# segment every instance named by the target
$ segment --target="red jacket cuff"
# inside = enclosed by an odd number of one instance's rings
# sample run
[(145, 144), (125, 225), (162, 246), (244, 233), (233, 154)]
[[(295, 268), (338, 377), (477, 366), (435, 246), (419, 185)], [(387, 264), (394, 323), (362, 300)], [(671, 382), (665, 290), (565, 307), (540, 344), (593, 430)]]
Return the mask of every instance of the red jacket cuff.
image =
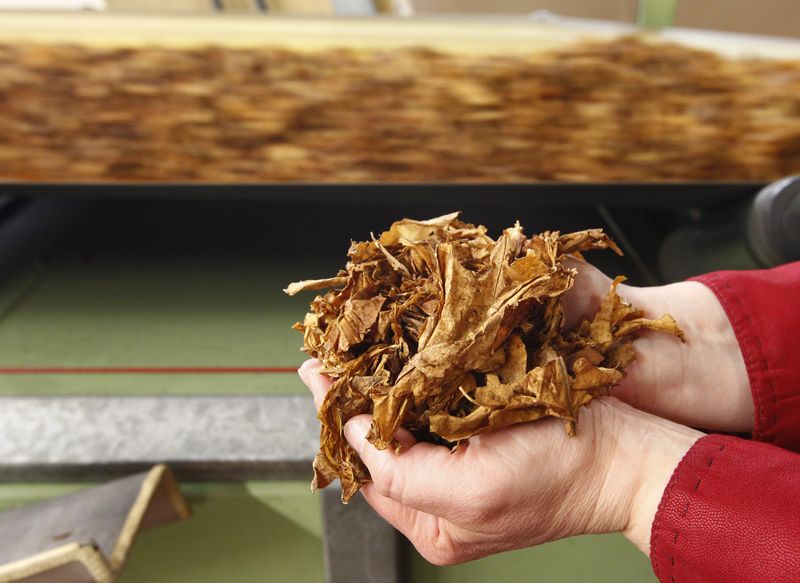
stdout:
[(716, 272), (693, 278), (709, 287), (719, 300), (731, 323), (740, 346), (747, 369), (755, 408), (753, 438), (796, 451), (800, 450), (800, 348), (796, 341), (800, 328), (800, 261), (769, 270)]
[(651, 537), (651, 559), (656, 576), (665, 583), (704, 582), (712, 583), (780, 581), (800, 581), (800, 498), (797, 493), (800, 474), (800, 456), (774, 446), (721, 435), (710, 435), (698, 440), (677, 467), (665, 491), (654, 520)]

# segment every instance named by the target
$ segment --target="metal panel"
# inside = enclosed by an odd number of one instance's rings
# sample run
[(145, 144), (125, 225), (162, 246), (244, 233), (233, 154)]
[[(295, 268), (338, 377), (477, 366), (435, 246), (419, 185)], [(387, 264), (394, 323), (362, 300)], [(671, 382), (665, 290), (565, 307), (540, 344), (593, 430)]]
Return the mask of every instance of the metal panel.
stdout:
[(318, 425), (311, 400), (305, 396), (279, 396), (181, 397), (152, 396), (144, 397), (0, 397), (0, 481), (100, 479), (127, 473), (165, 461), (183, 478), (220, 480), (306, 477), (318, 446)]
[(341, 489), (332, 485), (322, 491), (325, 565), (327, 583), (398, 583), (404, 579), (401, 559), (403, 546), (403, 540), (399, 533), (373, 510), (360, 495), (355, 496), (346, 506), (340, 501)]

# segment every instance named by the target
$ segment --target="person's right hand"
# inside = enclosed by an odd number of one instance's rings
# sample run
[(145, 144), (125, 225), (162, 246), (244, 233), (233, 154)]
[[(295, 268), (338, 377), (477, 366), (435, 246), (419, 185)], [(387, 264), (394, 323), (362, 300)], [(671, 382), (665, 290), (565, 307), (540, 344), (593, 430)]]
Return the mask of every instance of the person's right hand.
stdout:
[[(611, 397), (599, 397), (580, 410), (577, 436), (567, 437), (562, 421), (553, 417), (489, 431), (472, 437), (453, 452), (445, 446), (416, 441), (408, 431), (401, 427), (394, 436), (402, 446), (399, 454), (391, 449), (377, 450), (366, 438), (373, 417), (361, 414), (348, 420), (341, 431), (369, 470), (372, 482), (362, 485), (361, 492), (370, 505), (408, 538), (426, 559), (440, 565), (459, 563), (503, 551), (527, 547), (570, 536), (593, 533), (621, 532), (646, 554), (649, 550), (653, 520), (667, 484), (680, 460), (704, 434), (635, 409)], [(330, 379), (319, 373), (319, 361), (309, 360), (298, 371), (313, 394), (317, 409), (322, 405), (331, 386)]]
[[(667, 312), (673, 316), (685, 333), (687, 343), (681, 343), (671, 336), (646, 330), (634, 345), (638, 354), (637, 358), (627, 369), (627, 376), (610, 394), (637, 408), (686, 425), (715, 431), (748, 432), (753, 431), (754, 407), (746, 367), (732, 326), (716, 297), (707, 287), (698, 282), (682, 282), (663, 286), (647, 287), (619, 286), (618, 293), (623, 299), (644, 310), (647, 317), (656, 318)], [(577, 260), (569, 260), (578, 271), (574, 287), (565, 294), (566, 325), (570, 327), (593, 315), (611, 285), (611, 279), (590, 264)]]

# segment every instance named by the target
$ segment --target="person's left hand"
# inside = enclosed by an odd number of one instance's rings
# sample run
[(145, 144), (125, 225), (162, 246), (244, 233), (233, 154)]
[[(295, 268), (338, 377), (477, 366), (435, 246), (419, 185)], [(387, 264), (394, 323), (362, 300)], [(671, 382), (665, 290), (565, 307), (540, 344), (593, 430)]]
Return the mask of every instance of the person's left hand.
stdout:
[[(491, 554), (585, 533), (623, 532), (644, 552), (648, 552), (651, 523), (662, 494), (675, 466), (702, 433), (638, 411), (612, 398), (599, 398), (581, 410), (576, 438), (567, 437), (561, 421), (551, 418), (479, 434), (452, 453), (444, 446), (416, 442), (409, 432), (401, 428), (395, 436), (403, 446), (399, 455), (390, 450), (379, 451), (365, 440), (372, 418), (365, 414), (347, 421), (344, 434), (370, 471), (373, 482), (362, 487), (361, 492), (370, 505), (408, 538), (428, 561), (440, 565), (459, 563)], [(318, 362), (310, 360), (298, 372), (312, 392), (318, 409), (331, 385), (328, 379), (317, 372)]]
[[(623, 284), (618, 287), (620, 298), (643, 310), (646, 317), (655, 319), (666, 313), (671, 314), (685, 333), (686, 343), (679, 342), (670, 335), (648, 330), (642, 331), (635, 344), (637, 358), (625, 368), (626, 377), (611, 391), (615, 397), (637, 408), (682, 424), (714, 431), (735, 432), (752, 432), (754, 424), (754, 403), (747, 370), (737, 337), (726, 313), (716, 296), (708, 287), (696, 281), (685, 281), (662, 286), (636, 287)], [(564, 294), (565, 327), (570, 330), (583, 319), (593, 317), (611, 284), (611, 279), (589, 263), (569, 257), (567, 264), (577, 270), (573, 287)]]

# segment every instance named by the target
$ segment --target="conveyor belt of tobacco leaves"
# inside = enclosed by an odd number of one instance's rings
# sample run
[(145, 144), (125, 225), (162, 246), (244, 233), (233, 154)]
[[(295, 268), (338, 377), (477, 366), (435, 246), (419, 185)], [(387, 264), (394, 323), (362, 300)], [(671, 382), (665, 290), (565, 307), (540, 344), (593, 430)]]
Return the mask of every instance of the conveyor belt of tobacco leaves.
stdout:
[(230, 182), (255, 181), (341, 182), (382, 181), (536, 181), (771, 180), (800, 170), (800, 61), (734, 60), (672, 44), (631, 39), (577, 45), (546, 54), (487, 56), (442, 53), (424, 49), (300, 51), (211, 47), (184, 50), (154, 47), (121, 49), (29, 44), (0, 45), (0, 178), (49, 181), (112, 180)]
[(332, 387), (320, 409), (321, 430), (320, 449), (314, 463), (314, 488), (323, 488), (337, 477), (341, 480), (345, 502), (370, 478), (367, 469), (342, 435), (345, 422), (356, 414), (371, 413), (374, 421), (367, 439), (379, 449), (398, 447), (393, 435), (402, 426), (418, 439), (457, 447), (459, 442), (482, 432), (551, 416), (565, 419), (568, 434), (575, 434), (579, 409), (620, 381), (636, 355), (632, 343), (642, 329), (656, 330), (684, 338), (671, 315), (652, 320), (616, 295), (617, 277), (593, 318), (585, 320), (573, 330), (564, 330), (563, 294), (572, 287), (577, 272), (564, 260), (592, 249), (619, 249), (600, 228), (565, 234), (546, 232), (527, 238), (519, 224), (505, 230), (496, 241), (488, 236), (485, 228), (460, 221), (455, 213), (426, 221), (400, 220), (375, 240), (351, 243), (347, 265), (335, 277), (291, 283), (286, 293), (329, 289), (314, 299), (304, 321), (294, 326), (304, 334), (304, 350), (322, 362), (321, 372), (332, 377)]

